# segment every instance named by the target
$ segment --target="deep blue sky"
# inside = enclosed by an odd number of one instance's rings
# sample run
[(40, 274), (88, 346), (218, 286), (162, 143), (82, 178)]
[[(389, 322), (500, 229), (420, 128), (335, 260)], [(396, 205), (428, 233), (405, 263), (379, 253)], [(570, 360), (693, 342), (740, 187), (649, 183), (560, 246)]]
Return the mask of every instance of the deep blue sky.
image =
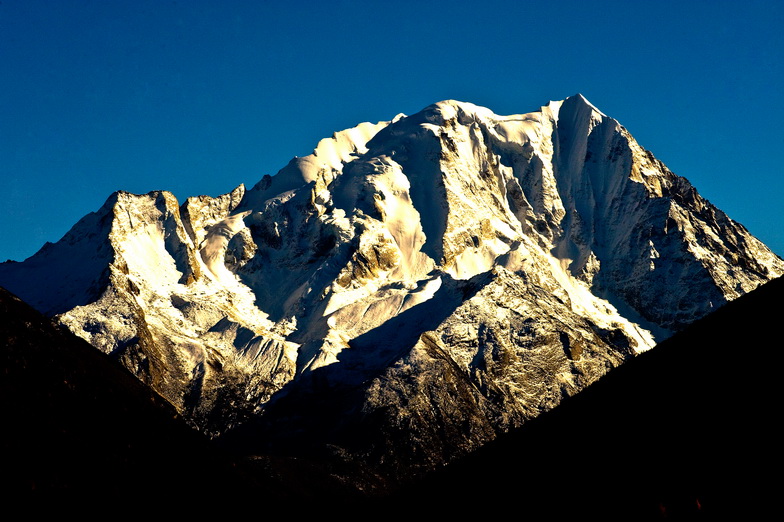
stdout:
[(555, 1), (549, 2), (452, 0), (447, 2), (296, 1), (1, 0), (0, 5), (0, 194), (0, 260), (26, 258), (47, 241), (56, 241), (82, 216), (99, 208), (115, 189), (141, 193), (159, 189), (171, 190), (181, 201), (196, 194), (220, 195), (243, 183), (251, 187), (266, 173), (275, 174), (292, 156), (309, 154), (321, 138), (364, 121), (389, 120), (398, 113), (411, 114), (436, 101), (452, 98), (488, 107), (500, 114), (530, 112), (549, 102), (581, 92), (603, 112), (619, 120), (642, 145), (777, 252), (784, 256), (784, 2), (776, 1)]

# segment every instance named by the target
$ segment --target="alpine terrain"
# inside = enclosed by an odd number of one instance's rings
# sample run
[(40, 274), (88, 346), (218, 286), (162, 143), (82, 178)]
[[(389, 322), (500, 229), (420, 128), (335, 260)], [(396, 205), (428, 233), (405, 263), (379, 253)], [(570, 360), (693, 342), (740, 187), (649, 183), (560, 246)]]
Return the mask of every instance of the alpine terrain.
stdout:
[(241, 186), (220, 197), (194, 196), (181, 203), (168, 191), (138, 195), (117, 191), (99, 210), (84, 217), (57, 243), (47, 244), (27, 261), (0, 263), (0, 284), (119, 362), (173, 405), (193, 425), (244, 454), (304, 457), (330, 463), (334, 476), (352, 477), (357, 488), (375, 491), (451, 461), (552, 408), (623, 363), (729, 301), (784, 273), (784, 262), (638, 144), (623, 126), (577, 95), (525, 114), (502, 116), (469, 103), (443, 100), (411, 116), (399, 115), (389, 122), (364, 123), (322, 140), (311, 155), (294, 159), (274, 176), (264, 176), (251, 190)]

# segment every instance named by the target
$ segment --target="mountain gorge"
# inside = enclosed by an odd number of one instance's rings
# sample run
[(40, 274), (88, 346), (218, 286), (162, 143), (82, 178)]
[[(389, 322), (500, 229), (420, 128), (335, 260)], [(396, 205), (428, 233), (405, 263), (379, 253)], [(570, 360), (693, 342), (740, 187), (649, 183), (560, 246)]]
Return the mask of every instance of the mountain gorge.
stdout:
[(322, 140), (311, 155), (295, 159), (248, 190), (242, 185), (222, 197), (193, 196), (181, 204), (169, 192), (114, 193), (99, 210), (84, 217), (58, 243), (48, 244), (28, 260), (0, 264), (0, 284), (117, 361), (164, 398), (195, 427), (247, 455), (273, 454), (335, 462), (334, 475), (362, 473), (360, 489), (382, 490), (413, 474), (437, 468), (551, 409), (615, 368), (729, 301), (784, 273), (784, 262), (638, 144), (623, 126), (577, 95), (525, 114), (502, 116), (466, 102), (442, 101), (414, 114), (375, 124), (364, 123)]

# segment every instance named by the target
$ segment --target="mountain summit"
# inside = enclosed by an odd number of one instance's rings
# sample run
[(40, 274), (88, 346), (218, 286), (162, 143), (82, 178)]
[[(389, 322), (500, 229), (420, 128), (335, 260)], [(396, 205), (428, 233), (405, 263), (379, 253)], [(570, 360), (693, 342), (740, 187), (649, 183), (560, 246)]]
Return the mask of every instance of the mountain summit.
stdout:
[(784, 262), (638, 144), (624, 127), (578, 95), (525, 114), (501, 116), (474, 104), (446, 100), (388, 122), (364, 123), (321, 140), (311, 155), (295, 159), (248, 190), (242, 185), (222, 197), (189, 197), (182, 205), (169, 192), (114, 193), (99, 210), (84, 217), (58, 243), (46, 245), (27, 261), (0, 264), (0, 284), (118, 361), (172, 403), (186, 418), (212, 436), (235, 437), (253, 451), (261, 451), (260, 440), (277, 451), (319, 453), (369, 466), (371, 475), (398, 475), (439, 465), (550, 409), (615, 367), (729, 301), (784, 273)]

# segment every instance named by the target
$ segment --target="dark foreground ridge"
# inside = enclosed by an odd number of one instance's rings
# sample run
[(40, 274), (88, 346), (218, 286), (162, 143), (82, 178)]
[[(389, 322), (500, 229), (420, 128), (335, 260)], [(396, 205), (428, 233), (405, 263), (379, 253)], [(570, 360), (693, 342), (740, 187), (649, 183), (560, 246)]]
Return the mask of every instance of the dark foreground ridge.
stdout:
[(755, 513), (771, 515), (781, 510), (777, 478), (782, 466), (781, 387), (777, 357), (781, 344), (781, 302), (784, 297), (784, 279), (779, 278), (736, 300), (614, 371), (581, 393), (564, 401), (560, 406), (438, 472), (398, 495), (398, 499), (466, 513), (477, 508), (513, 503), (516, 515), (547, 514), (556, 518), (586, 514), (630, 520), (752, 520)]
[(155, 499), (164, 508), (184, 505), (208, 485), (211, 494), (239, 494), (263, 491), (274, 494), (274, 486), (246, 475), (224, 456), (214, 450), (201, 434), (187, 426), (170, 405), (114, 361), (71, 333), (53, 327), (50, 321), (0, 287), (0, 411), (3, 427), (0, 431), (0, 447), (2, 451), (2, 482), (0, 490), (5, 505), (20, 503), (31, 509), (69, 506), (81, 510), (116, 502), (128, 509), (137, 509)]

